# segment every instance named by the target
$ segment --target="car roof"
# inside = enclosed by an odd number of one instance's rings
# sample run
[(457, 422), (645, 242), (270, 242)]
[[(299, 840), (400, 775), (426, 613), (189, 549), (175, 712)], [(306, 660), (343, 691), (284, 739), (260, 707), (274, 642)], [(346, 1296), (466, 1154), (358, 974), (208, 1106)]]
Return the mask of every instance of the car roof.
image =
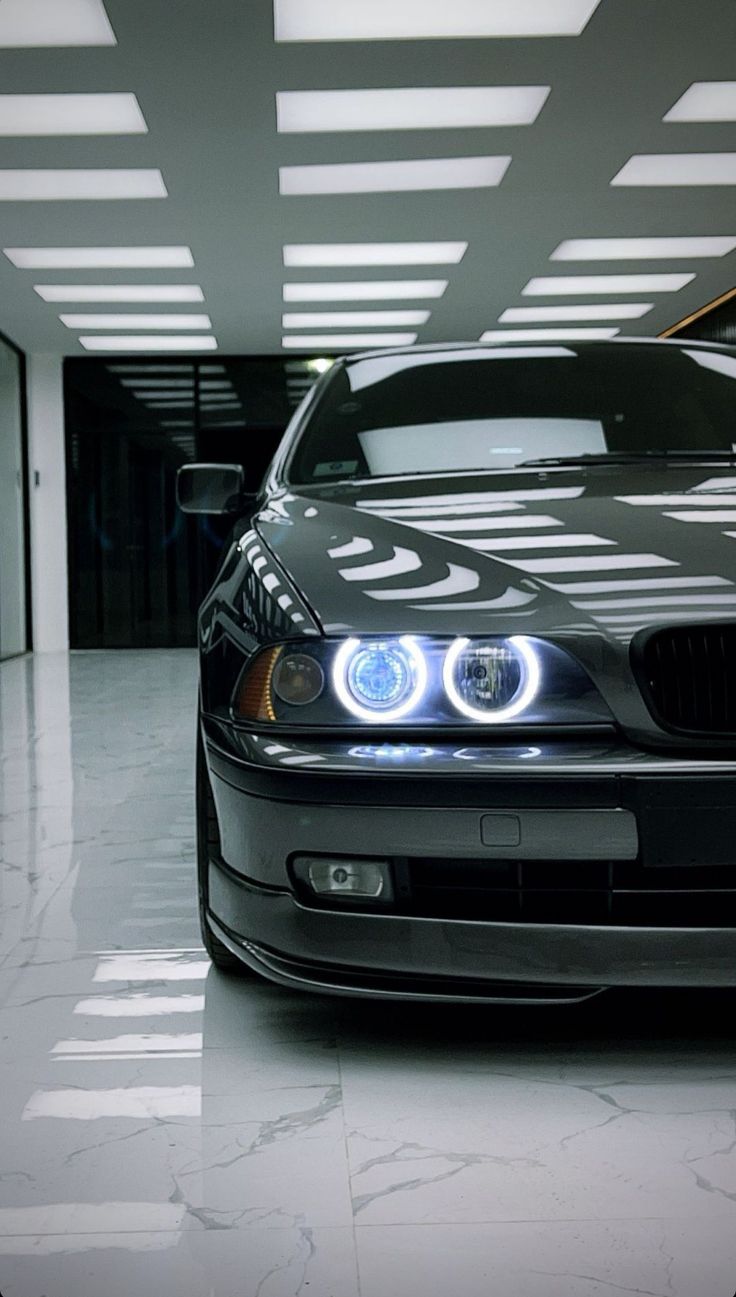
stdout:
[(730, 353), (736, 352), (736, 346), (706, 340), (675, 337), (667, 338), (641, 336), (637, 337), (619, 337), (602, 340), (585, 341), (544, 339), (539, 341), (517, 342), (510, 339), (506, 344), (502, 340), (486, 343), (476, 341), (426, 344), (376, 349), (352, 353), (339, 359), (340, 363), (347, 365), (382, 356), (411, 356), (417, 354), (436, 354), (439, 362), (444, 355), (457, 351), (480, 351), (499, 350), (511, 345), (515, 350), (537, 349), (541, 346), (569, 346), (574, 349), (607, 348), (636, 345), (642, 345), (666, 348), (693, 348)]

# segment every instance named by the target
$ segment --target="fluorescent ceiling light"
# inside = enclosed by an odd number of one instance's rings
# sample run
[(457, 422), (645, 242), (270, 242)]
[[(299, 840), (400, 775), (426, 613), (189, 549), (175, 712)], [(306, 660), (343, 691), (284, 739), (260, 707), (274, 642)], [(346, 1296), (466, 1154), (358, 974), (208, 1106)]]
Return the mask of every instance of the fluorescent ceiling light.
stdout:
[(321, 335), (290, 335), (282, 338), (282, 348), (289, 349), (329, 350), (340, 349), (363, 349), (379, 347), (408, 346), (416, 341), (416, 333), (391, 333), (376, 333)]
[(574, 321), (623, 320), (641, 318), (653, 308), (653, 303), (612, 303), (600, 304), (589, 304), (531, 307), (518, 307), (506, 309), (499, 318), (499, 323), (534, 323)]
[(736, 152), (645, 154), (632, 156), (610, 182), (611, 186), (711, 186), (736, 184)]
[(309, 244), (285, 245), (283, 249), (283, 259), (285, 267), (383, 266), (399, 265), (458, 264), (467, 250), (467, 242), (434, 242)]
[(127, 200), (167, 197), (167, 191), (160, 171), (155, 169), (0, 169), (0, 201), (111, 200)]
[(276, 92), (277, 130), (283, 133), (332, 132), (513, 126), (534, 123), (551, 91), (549, 86), (494, 86), (490, 87), (452, 87)]
[(34, 248), (3, 248), (4, 255), (17, 267), (23, 269), (104, 269), (181, 268), (191, 268), (195, 264), (189, 247), (179, 246), (151, 247), (56, 247)]
[(575, 261), (662, 259), (718, 257), (731, 253), (736, 247), (736, 236), (686, 236), (682, 237), (587, 238), (564, 240), (551, 255), (550, 260)]
[(338, 4), (333, 0), (274, 0), (274, 31), (276, 41), (316, 41), (434, 39), (553, 36), (576, 36), (582, 33), (600, 0), (455, 0), (450, 4), (445, 0), (342, 0)]
[(279, 168), (279, 191), (284, 196), (303, 195), (440, 190), (493, 187), (499, 185), (511, 161), (511, 156), (484, 156), (480, 157), (438, 158), (362, 163), (347, 163), (288, 166)]
[(208, 329), (212, 327), (210, 317), (205, 314), (176, 314), (172, 313), (160, 314), (118, 314), (114, 313), (94, 314), (78, 314), (62, 314), (58, 317), (66, 327), (74, 329), (123, 329), (127, 328), (138, 329)]
[(518, 342), (544, 340), (563, 340), (568, 341), (603, 340), (612, 338), (620, 332), (619, 328), (595, 327), (591, 328), (553, 328), (490, 330), (482, 333), (479, 342), (498, 342), (511, 341)]
[(64, 93), (60, 94), (0, 94), (0, 136), (25, 137), (31, 136), (137, 134), (147, 133), (148, 129), (135, 95), (131, 93)]
[(701, 122), (736, 121), (736, 81), (694, 82), (664, 116), (663, 122)]
[(118, 302), (137, 303), (180, 303), (205, 301), (201, 287), (193, 285), (61, 285), (35, 285), (34, 290), (44, 301), (53, 303), (66, 302), (114, 303)]
[(0, 4), (0, 48), (96, 46), (114, 46), (117, 42), (101, 0), (3, 0)]
[(286, 328), (354, 327), (417, 326), (425, 324), (431, 315), (428, 310), (388, 310), (383, 311), (296, 312), (283, 314), (281, 327)]
[(584, 295), (598, 294), (672, 292), (680, 290), (695, 278), (694, 273), (675, 273), (671, 274), (602, 275), (582, 276), (548, 276), (532, 278), (522, 291), (522, 295), (533, 296)]
[(441, 297), (447, 288), (448, 280), (396, 280), (392, 281), (378, 281), (303, 283), (288, 283), (283, 285), (283, 298), (284, 302), (409, 300)]
[(112, 351), (121, 353), (139, 351), (215, 351), (218, 345), (215, 337), (209, 336), (153, 335), (149, 336), (135, 335), (89, 335), (80, 337), (79, 341), (84, 348), (91, 351)]

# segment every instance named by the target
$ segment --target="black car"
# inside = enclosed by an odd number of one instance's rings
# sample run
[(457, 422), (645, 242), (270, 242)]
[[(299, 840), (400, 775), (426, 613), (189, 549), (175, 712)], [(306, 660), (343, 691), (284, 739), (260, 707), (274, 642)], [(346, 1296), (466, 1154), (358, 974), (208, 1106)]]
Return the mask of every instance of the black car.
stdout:
[(283, 985), (334, 993), (443, 1000), (574, 1001), (611, 986), (736, 985), (736, 349), (640, 339), (575, 345), (421, 347), (349, 356), (321, 377), (294, 416), (258, 496), (245, 497), (240, 466), (193, 464), (179, 470), (179, 502), (188, 511), (234, 514), (233, 538), (199, 617), (200, 693), (197, 788), (200, 901), (204, 942), (216, 966), (247, 968)]

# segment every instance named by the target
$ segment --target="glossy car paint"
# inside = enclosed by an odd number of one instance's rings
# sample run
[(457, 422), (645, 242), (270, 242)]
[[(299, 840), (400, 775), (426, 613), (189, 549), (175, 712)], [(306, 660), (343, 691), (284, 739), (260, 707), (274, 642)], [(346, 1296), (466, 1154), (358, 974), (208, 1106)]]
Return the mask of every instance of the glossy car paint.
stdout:
[[(308, 910), (294, 895), (286, 860), (303, 851), (392, 853), (449, 854), (494, 856), (477, 833), (482, 813), (547, 811), (619, 809), (635, 817), (643, 845), (650, 808), (695, 788), (696, 813), (713, 828), (720, 812), (736, 806), (734, 739), (709, 739), (706, 745), (662, 730), (647, 706), (632, 666), (632, 643), (642, 631), (672, 624), (733, 622), (736, 617), (736, 463), (715, 459), (576, 465), (336, 482), (292, 491), (283, 481), (283, 463), (314, 401), (314, 394), (295, 418), (255, 508), (235, 524), (233, 544), (200, 614), (201, 690), (204, 735), (222, 842), (222, 859), (209, 867), (212, 928), (228, 947), (274, 980), (356, 993), (498, 997), (500, 984), (532, 983), (593, 988), (614, 983), (736, 984), (736, 931), (723, 930), (521, 925)], [(525, 732), (523, 725), (492, 735), (472, 726), (457, 734), (361, 733), (359, 724), (333, 735), (277, 734), (231, 722), (230, 699), (244, 660), (264, 644), (315, 636), (389, 634), (539, 636), (570, 650), (586, 670), (614, 716), (615, 725), (584, 733)], [(431, 810), (452, 826), (447, 841), (436, 837)], [(703, 864), (715, 839), (703, 834)], [(552, 858), (563, 859), (567, 847), (561, 839)], [(333, 816), (319, 814), (325, 804), (341, 809)]]

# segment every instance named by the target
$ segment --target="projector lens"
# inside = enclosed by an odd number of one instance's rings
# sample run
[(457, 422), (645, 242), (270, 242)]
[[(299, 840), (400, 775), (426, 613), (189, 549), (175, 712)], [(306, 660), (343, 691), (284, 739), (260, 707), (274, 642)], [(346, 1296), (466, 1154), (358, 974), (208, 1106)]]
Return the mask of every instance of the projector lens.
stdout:
[(427, 678), (427, 667), (419, 646), (408, 636), (397, 640), (348, 640), (341, 648), (335, 660), (334, 681), (336, 692), (348, 710), (362, 719), (394, 720), (412, 710), (423, 694)]
[(531, 645), (520, 636), (511, 639), (475, 642), (466, 639), (456, 640), (447, 653), (443, 673), (446, 692), (457, 709), (467, 716), (480, 721), (494, 722), (510, 719), (518, 715), (528, 707), (538, 692), (540, 675), (538, 661)]
[(314, 658), (306, 654), (298, 653), (288, 653), (278, 661), (274, 671), (272, 681), (273, 690), (279, 699), (290, 705), (302, 706), (315, 701), (321, 694), (324, 684), (324, 674), (320, 663)]

